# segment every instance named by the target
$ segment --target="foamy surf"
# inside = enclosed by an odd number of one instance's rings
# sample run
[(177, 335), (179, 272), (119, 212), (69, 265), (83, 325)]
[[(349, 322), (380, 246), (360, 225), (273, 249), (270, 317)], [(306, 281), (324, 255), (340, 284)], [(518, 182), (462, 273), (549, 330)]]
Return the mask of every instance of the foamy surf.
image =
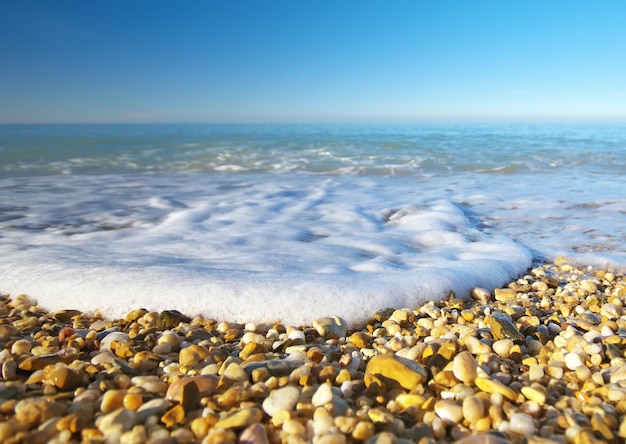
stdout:
[(337, 314), (355, 323), (385, 307), (408, 307), (445, 296), (450, 290), (462, 296), (475, 286), (493, 288), (525, 273), (532, 259), (568, 256), (572, 262), (609, 268), (626, 267), (626, 201), (623, 182), (626, 135), (624, 126), (389, 125), (335, 126), (157, 125), (11, 126), (0, 126), (0, 257), (0, 290), (28, 294), (46, 308), (76, 308), (115, 317), (139, 306), (154, 310), (170, 309), (228, 320), (276, 320), (299, 325), (321, 316)]

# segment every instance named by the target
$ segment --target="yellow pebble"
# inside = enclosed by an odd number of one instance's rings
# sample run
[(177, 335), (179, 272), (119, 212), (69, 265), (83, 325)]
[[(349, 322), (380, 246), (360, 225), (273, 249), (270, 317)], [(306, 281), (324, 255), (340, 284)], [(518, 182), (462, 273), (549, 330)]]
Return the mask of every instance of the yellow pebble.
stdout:
[(359, 421), (355, 427), (352, 433), (352, 437), (357, 440), (364, 441), (369, 440), (373, 436), (375, 431), (374, 424), (364, 421)]
[(124, 396), (123, 403), (124, 407), (128, 408), (129, 410), (136, 411), (143, 405), (143, 400), (142, 396), (138, 393), (128, 393)]
[(116, 410), (124, 406), (124, 401), (125, 391), (121, 390), (109, 390), (104, 393), (102, 398), (100, 410), (105, 413), (111, 412)]
[(496, 380), (485, 378), (478, 377), (475, 381), (476, 386), (482, 390), (489, 393), (499, 393), (501, 394), (510, 400), (514, 401), (517, 399), (517, 395), (514, 390), (507, 386)]

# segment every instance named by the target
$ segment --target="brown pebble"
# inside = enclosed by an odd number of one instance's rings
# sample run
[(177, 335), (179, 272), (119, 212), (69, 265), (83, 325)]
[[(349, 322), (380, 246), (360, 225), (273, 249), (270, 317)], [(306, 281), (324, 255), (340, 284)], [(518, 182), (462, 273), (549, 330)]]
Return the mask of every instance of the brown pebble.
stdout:
[(66, 367), (57, 367), (52, 374), (50, 378), (53, 384), (60, 390), (72, 390), (79, 386), (83, 383), (83, 376), (76, 371), (73, 370)]

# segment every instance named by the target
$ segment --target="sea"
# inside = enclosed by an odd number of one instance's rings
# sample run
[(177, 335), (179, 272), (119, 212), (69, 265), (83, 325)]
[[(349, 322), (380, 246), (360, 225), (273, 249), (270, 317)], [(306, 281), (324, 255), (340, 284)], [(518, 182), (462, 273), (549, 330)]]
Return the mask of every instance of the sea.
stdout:
[(111, 318), (124, 317), (131, 309), (177, 310), (185, 314), (235, 322), (282, 322), (287, 325), (307, 325), (319, 317), (336, 315), (355, 325), (382, 309), (412, 307), (448, 296), (466, 297), (473, 287), (494, 288), (526, 274), (531, 266), (565, 256), (574, 264), (623, 271), (626, 266), (626, 124), (444, 124), (362, 124), (286, 125), (148, 124), (0, 125), (0, 291), (15, 296), (25, 293), (47, 310), (77, 309)]

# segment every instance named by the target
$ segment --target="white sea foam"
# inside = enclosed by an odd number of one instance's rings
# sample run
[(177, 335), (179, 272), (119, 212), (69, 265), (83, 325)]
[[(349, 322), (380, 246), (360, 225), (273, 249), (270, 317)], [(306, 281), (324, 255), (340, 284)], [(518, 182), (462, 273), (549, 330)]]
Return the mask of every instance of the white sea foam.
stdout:
[[(216, 318), (244, 321), (278, 320), (292, 324), (310, 323), (316, 317), (337, 314), (355, 323), (386, 307), (412, 307), (424, 301), (441, 298), (452, 290), (463, 296), (474, 286), (492, 287), (527, 269), (531, 258), (527, 250), (504, 236), (482, 233), (455, 202), (418, 195), (409, 188), (381, 188), (385, 183), (354, 178), (349, 180), (295, 177), (268, 180), (258, 177), (231, 176), (231, 180), (215, 183), (206, 175), (187, 175), (168, 178), (147, 176), (130, 180), (114, 176), (104, 178), (66, 177), (35, 179), (31, 185), (65, 190), (65, 196), (58, 205), (30, 195), (29, 209), (16, 209), (26, 217), (11, 221), (12, 227), (0, 240), (0, 254), (12, 260), (0, 265), (3, 289), (13, 292), (25, 292), (37, 297), (41, 305), (51, 309), (72, 307), (89, 311), (96, 309), (109, 316), (123, 316), (132, 306), (158, 310), (171, 308)], [(166, 187), (166, 194), (155, 195), (155, 190)]]

